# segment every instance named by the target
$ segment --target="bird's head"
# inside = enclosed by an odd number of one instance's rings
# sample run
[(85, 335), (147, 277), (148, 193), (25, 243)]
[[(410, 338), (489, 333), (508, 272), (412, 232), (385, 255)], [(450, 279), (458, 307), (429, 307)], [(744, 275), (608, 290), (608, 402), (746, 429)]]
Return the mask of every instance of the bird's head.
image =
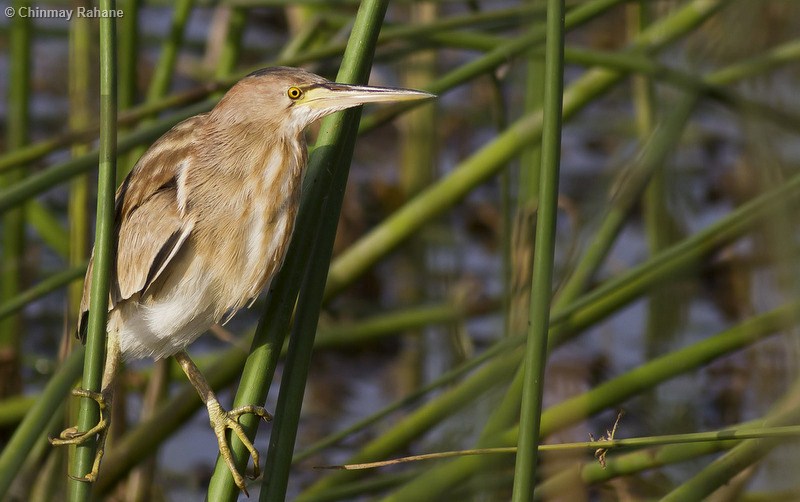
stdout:
[(435, 96), (425, 92), (407, 89), (350, 85), (336, 83), (302, 69), (283, 67), (273, 67), (255, 71), (234, 85), (211, 112), (213, 117), (227, 124), (250, 124), (269, 128), (275, 132), (282, 131), (288, 134), (298, 134), (313, 122), (331, 113), (367, 103), (408, 101), (431, 98)]

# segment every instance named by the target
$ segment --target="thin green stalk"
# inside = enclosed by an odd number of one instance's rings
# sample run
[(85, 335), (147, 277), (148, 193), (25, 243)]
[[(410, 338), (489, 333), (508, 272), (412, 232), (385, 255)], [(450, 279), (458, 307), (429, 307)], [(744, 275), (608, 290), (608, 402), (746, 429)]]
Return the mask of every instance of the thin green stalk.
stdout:
[[(408, 200), (432, 182), (436, 171), (438, 133), (437, 108), (431, 104), (408, 113), (400, 124), (400, 186), (404, 200)], [(431, 247), (436, 245), (431, 238), (436, 229), (431, 228), (429, 232), (422, 233), (412, 240), (408, 255), (400, 266), (403, 270), (414, 270), (411, 274), (398, 274), (406, 278), (398, 281), (399, 303), (416, 303), (428, 298), (434, 284), (428, 284), (427, 278), (431, 277), (428, 257)], [(425, 377), (423, 369), (426, 364), (426, 355), (432, 353), (430, 345), (433, 341), (422, 331), (408, 331), (403, 338), (400, 358), (408, 369), (405, 385), (413, 388), (418, 387)], [(409, 56), (402, 72), (403, 87), (421, 89), (435, 79), (437, 55), (434, 50), (418, 52)], [(422, 2), (409, 6), (409, 24), (414, 25), (426, 24), (436, 19), (438, 12), (437, 4), (429, 2)], [(439, 345), (441, 353), (436, 355), (438, 361), (451, 360), (453, 344)], [(432, 222), (431, 227), (442, 226)]]
[[(679, 253), (669, 253), (666, 258), (652, 259), (628, 273), (641, 279), (635, 286), (633, 295), (638, 296), (652, 288), (662, 279), (651, 272), (666, 268), (670, 277), (679, 276), (698, 264), (703, 257), (741, 235), (766, 216), (777, 202), (797, 197), (800, 192), (800, 175), (783, 187), (766, 193), (720, 220), (712, 227), (691, 237)], [(410, 415), (407, 420), (393, 429), (391, 436), (381, 436), (367, 446), (353, 461), (360, 462), (383, 458), (405, 446), (415, 438), (463, 406), (469, 405), (475, 397), (500, 381), (504, 380), (518, 363), (519, 358), (502, 358), (492, 361), (443, 395)], [(167, 402), (154, 419), (141, 424), (118, 445), (104, 461), (104, 467), (98, 483), (99, 493), (106, 493), (138, 462), (149, 454), (154, 444), (162, 441), (180, 427), (201, 405), (193, 388), (187, 385), (177, 397)], [(217, 369), (203, 370), (215, 391), (233, 381), (241, 372), (245, 356), (239, 349), (232, 349), (218, 358)], [(603, 296), (594, 300), (596, 307), (591, 304), (582, 306), (583, 314), (577, 316), (569, 329), (580, 331), (600, 320), (611, 312), (610, 308), (599, 308), (607, 296), (618, 297), (629, 290), (629, 278), (615, 282), (616, 287), (608, 289)], [(309, 491), (313, 493), (323, 492), (337, 483), (332, 477), (344, 477), (337, 482), (353, 479), (354, 472), (341, 472), (320, 481), (325, 486)], [(627, 304), (627, 295), (622, 295), (622, 300), (613, 308), (620, 309)], [(292, 275), (286, 273), (284, 279), (290, 286)], [(551, 336), (557, 333), (558, 325), (551, 326)], [(294, 304), (293, 299), (286, 310), (288, 317)], [(730, 234), (725, 230), (733, 225), (736, 233)], [(509, 339), (509, 343), (520, 344), (520, 339)], [(276, 287), (271, 298), (282, 289)], [(564, 310), (570, 312), (575, 310), (568, 306)], [(240, 393), (246, 387), (240, 384)], [(254, 341), (252, 346), (261, 347)], [(252, 352), (247, 361), (253, 359)], [(273, 323), (267, 323), (272, 330)], [(293, 256), (290, 252), (287, 261)], [(273, 322), (272, 317), (264, 316)]]
[(215, 72), (216, 79), (219, 80), (232, 74), (240, 55), (242, 48), (244, 30), (246, 26), (248, 12), (245, 8), (239, 7), (228, 7), (230, 9), (226, 35), (219, 58)]
[(43, 433), (56, 411), (68, 394), (80, 372), (84, 357), (83, 347), (79, 347), (71, 353), (62, 364), (58, 371), (47, 383), (39, 398), (20, 424), (5, 447), (0, 453), (0, 500), (4, 497), (19, 471), (23, 467), (23, 462), (37, 440), (41, 439)]
[[(28, 176), (22, 181), (0, 192), (0, 213), (3, 213), (19, 205), (25, 201), (70, 179), (79, 174), (88, 172), (98, 163), (99, 153), (95, 151), (78, 158), (70, 160), (39, 173)], [(138, 145), (151, 142), (158, 138), (179, 122), (189, 117), (210, 110), (214, 104), (208, 100), (185, 108), (169, 117), (125, 135), (120, 139), (117, 150), (120, 153), (126, 152)]]
[[(138, 98), (138, 71), (137, 67), (139, 60), (138, 53), (140, 40), (139, 33), (139, 23), (138, 18), (140, 10), (140, 0), (121, 0), (117, 6), (126, 14), (119, 20), (118, 41), (119, 50), (118, 105), (118, 111), (122, 113), (133, 108)], [(119, 157), (117, 178), (122, 179), (130, 171), (137, 160), (140, 152), (133, 151)], [(118, 135), (128, 132), (127, 128), (121, 126), (118, 130)], [(91, 124), (87, 124), (81, 129), (85, 130), (89, 128)]]
[[(483, 182), (494, 174), (526, 145), (541, 136), (541, 114), (533, 113), (524, 116), (511, 125), (505, 132), (459, 165), (446, 177), (420, 194), (355, 243), (334, 261), (329, 274), (326, 298), (333, 296), (342, 290), (407, 237), (418, 231), (419, 227), (457, 202), (475, 186)], [(707, 19), (722, 6), (725, 0), (697, 0), (642, 33), (631, 46), (630, 50), (644, 50), (653, 51), (663, 47)], [(563, 119), (570, 118), (591, 101), (609, 89), (623, 78), (623, 74), (606, 70), (595, 69), (587, 72), (565, 90), (563, 105)]]
[[(780, 435), (782, 431), (798, 428), (792, 427), (763, 428), (764, 422), (780, 423), (798, 412), (797, 394), (799, 390), (796, 385), (780, 403), (774, 406), (766, 416), (725, 430), (676, 436), (688, 439), (699, 439), (708, 438), (706, 442), (669, 444), (655, 450), (651, 449), (607, 457), (605, 467), (595, 460), (581, 464), (577, 464), (561, 471), (545, 481), (537, 487), (536, 500), (545, 500), (563, 493), (565, 489), (576, 484), (587, 486), (604, 482), (616, 477), (635, 474), (667, 465), (683, 462), (720, 451), (730, 449), (741, 443), (740, 438), (755, 435), (762, 437)], [(658, 440), (669, 440), (668, 436)]]
[(3, 319), (22, 309), (30, 303), (43, 297), (48, 294), (57, 290), (83, 277), (86, 270), (86, 261), (78, 265), (57, 273), (43, 280), (26, 290), (19, 293), (13, 298), (3, 303), (0, 303), (0, 319)]
[[(124, 12), (124, 16), (119, 20), (119, 86), (118, 105), (120, 111), (132, 108), (137, 100), (138, 90), (137, 86), (138, 78), (137, 64), (139, 60), (138, 56), (139, 40), (139, 14), (140, 0), (121, 0), (117, 6)], [(89, 127), (87, 123), (83, 128)]]
[[(198, 399), (196, 390), (187, 381), (175, 395), (160, 405), (151, 417), (140, 423), (114, 444), (114, 448), (104, 457), (99, 477), (95, 485), (95, 493), (98, 497), (107, 495), (124, 477), (131, 470), (151, 455), (156, 448), (187, 423), (195, 413), (203, 407), (203, 403)], [(234, 347), (227, 350), (218, 356), (209, 368), (201, 368), (213, 390), (218, 391), (230, 385), (240, 375), (246, 356), (240, 348)], [(213, 498), (209, 494), (209, 500), (219, 500)]]
[(631, 210), (640, 199), (654, 173), (658, 172), (663, 165), (668, 155), (672, 153), (682, 134), (686, 123), (694, 109), (698, 96), (692, 93), (682, 97), (661, 126), (655, 130), (643, 147), (639, 157), (636, 161), (623, 175), (611, 198), (609, 208), (599, 228), (592, 238), (583, 255), (566, 282), (559, 294), (565, 299), (560, 301), (562, 305), (577, 298), (585, 289), (606, 257), (625, 223)]
[(147, 102), (153, 102), (165, 95), (169, 89), (173, 76), (176, 67), (178, 52), (183, 42), (185, 28), (194, 4), (194, 0), (179, 0), (174, 6), (170, 29), (166, 42), (162, 44), (160, 56), (155, 68), (155, 72), (150, 83), (146, 96)]
[[(510, 263), (513, 273), (507, 281), (507, 293), (509, 300), (506, 316), (506, 335), (526, 334), (529, 303), (530, 283), (533, 256), (534, 224), (539, 186), (539, 177), (541, 161), (541, 142), (532, 141), (521, 151), (516, 212), (511, 232), (512, 248), (507, 259)], [(524, 108), (526, 113), (533, 113), (543, 108), (544, 80), (544, 59), (530, 52), (526, 57), (525, 96)], [(545, 6), (544, 0), (528, 0), (528, 4), (541, 6)], [(518, 402), (514, 407), (519, 408)]]
[[(774, 448), (786, 443), (785, 439), (753, 439), (742, 442), (724, 455), (718, 458), (690, 479), (679, 486), (660, 500), (664, 502), (676, 502), (688, 500), (703, 500), (720, 487), (730, 482), (732, 478), (746, 468), (758, 462)], [(776, 416), (770, 417), (762, 422), (762, 427), (773, 427), (796, 424), (800, 416), (800, 393), (797, 392), (798, 381), (794, 385), (795, 390), (788, 401), (782, 404), (789, 408)]]
[[(114, 17), (100, 18), (100, 130), (97, 218), (90, 307), (82, 388), (99, 393), (104, 366), (107, 312), (112, 259), (116, 156), (116, 99), (117, 95), (116, 82), (117, 75), (116, 62), (116, 23)], [(95, 453), (95, 441), (89, 441), (76, 447), (71, 474), (78, 479), (91, 470)], [(97, 423), (99, 415), (96, 403), (90, 399), (82, 398), (78, 424), (78, 431), (86, 431)], [(73, 479), (70, 484), (69, 496), (72, 502), (89, 500), (91, 484)], [(115, 0), (101, 0), (99, 9), (109, 11), (115, 9)]]
[(486, 313), (491, 313), (496, 307), (490, 303), (490, 308), (472, 311), (468, 307), (448, 302), (438, 304), (432, 304), (389, 312), (351, 323), (339, 323), (331, 325), (320, 326), (316, 338), (317, 345), (326, 347), (361, 346), (374, 342), (385, 337), (387, 333), (395, 333), (422, 328), (429, 325), (462, 322), (465, 318)]
[[(10, 21), (9, 46), (10, 52), (8, 80), (8, 112), (6, 136), (6, 146), (9, 151), (20, 148), (28, 142), (29, 130), (30, 83), (31, 63), (31, 20), (20, 16), (14, 16)], [(25, 212), (21, 206), (3, 215), (2, 222), (2, 260), (0, 264), (0, 304), (13, 299), (23, 287), (22, 275), (25, 252)], [(22, 317), (14, 316), (0, 321), (0, 397), (6, 397), (17, 394), (21, 389), (21, 381), (19, 355), (22, 325)], [(9, 172), (0, 178), (0, 188), (11, 186), (24, 178), (25, 170), (20, 168)], [(30, 2), (26, 0), (13, 1), (13, 8), (17, 11), (30, 6)]]
[[(540, 430), (542, 436), (551, 434), (623, 401), (669, 379), (697, 368), (721, 356), (741, 349), (764, 337), (795, 324), (800, 302), (794, 302), (753, 318), (709, 338), (646, 363), (587, 392), (550, 407), (542, 415)], [(463, 457), (433, 468), (418, 478), (386, 497), (385, 501), (398, 501), (413, 500), (417, 501), (438, 500), (441, 495), (485, 467), (487, 461), (481, 457)], [(493, 438), (492, 446), (499, 447), (515, 446), (518, 442), (518, 429), (512, 429)]]
[[(675, 221), (669, 211), (667, 201), (669, 187), (667, 183), (666, 168), (657, 168), (653, 173), (644, 194), (643, 205), (643, 216), (649, 252), (655, 255), (681, 238)], [(660, 347), (666, 346), (673, 337), (680, 321), (683, 302), (677, 301), (678, 293), (674, 287), (668, 287), (651, 293), (648, 300), (646, 327), (646, 358), (651, 359), (661, 352)], [(644, 75), (633, 76), (632, 89), (637, 138), (643, 143), (651, 136), (657, 126), (656, 119), (657, 112), (654, 80)], [(653, 18), (653, 6), (643, 0), (637, 3), (631, 4), (628, 13), (629, 30), (633, 36), (645, 28)]]
[[(525, 143), (536, 138), (540, 130), (540, 116), (532, 115), (524, 117), (491, 144), (480, 151), (455, 170), (447, 179), (428, 189), (363, 238), (334, 262), (329, 277), (329, 286), (334, 292), (365, 269), (376, 259), (402, 240), (406, 233), (414, 233), (422, 221), (429, 219), (458, 199), (472, 187), (493, 173), (493, 170), (513, 156)], [(636, 46), (645, 48), (650, 40), (656, 41), (656, 48), (664, 45), (687, 31), (709, 16), (719, 7), (720, 3), (703, 1), (691, 4), (685, 9), (666, 19), (644, 34), (637, 41)], [(593, 70), (573, 84), (564, 94), (564, 117), (575, 113), (584, 105), (609, 88), (620, 79), (621, 75), (602, 70)], [(352, 473), (337, 473), (320, 481), (303, 493), (309, 495), (323, 491), (339, 482), (349, 479)], [(372, 449), (373, 454), (385, 454), (384, 450)], [(423, 486), (426, 482), (420, 481), (416, 486)], [(338, 283), (331, 284), (335, 276)], [(585, 323), (588, 317), (580, 317)], [(686, 12), (694, 14), (687, 18)]]
[(547, 31), (543, 112), (542, 146), (539, 195), (530, 304), (529, 326), (524, 361), (524, 374), (519, 436), (512, 499), (516, 502), (522, 502), (532, 499), (537, 470), (540, 420), (541, 416), (544, 374), (547, 358), (549, 319), (554, 259), (561, 141), (564, 32), (563, 17), (565, 8), (563, 0), (548, 0)]
[(324, 449), (337, 443), (348, 436), (361, 430), (396, 411), (416, 401), (431, 391), (442, 387), (489, 360), (518, 345), (519, 339), (505, 339), (479, 355), (454, 368), (432, 381), (420, 387), (411, 394), (373, 414), (313, 444), (303, 451), (294, 455), (293, 463), (296, 463)]
[[(287, 358), (288, 364), (282, 378), (269, 450), (267, 457), (260, 501), (281, 500), (285, 498), (297, 430), (316, 329), (323, 298), (325, 283), (331, 256), (361, 113), (359, 108), (331, 118), (324, 123), (314, 152), (323, 158), (322, 163), (334, 172), (327, 200), (320, 215), (311, 261), (305, 276), (298, 300), (297, 315), (292, 331)], [(355, 18), (354, 25), (337, 78), (341, 82), (365, 83), (368, 79), (377, 39), (389, 0), (373, 0), (362, 3)]]
[(612, 479), (628, 475), (634, 475), (661, 467), (688, 461), (726, 449), (730, 448), (736, 444), (738, 440), (717, 440), (697, 443), (668, 445), (653, 450), (651, 449), (606, 457), (606, 467), (601, 466), (599, 462), (595, 459), (582, 463), (578, 463), (564, 467), (559, 472), (538, 485), (533, 500), (551, 500), (555, 497), (561, 496), (577, 486), (583, 487), (599, 484)]
[(25, 219), (30, 226), (34, 228), (42, 242), (62, 257), (66, 258), (69, 254), (69, 242), (67, 230), (63, 226), (56, 214), (47, 209), (40, 201), (33, 200), (28, 202), (24, 205)]
[[(505, 382), (510, 378), (521, 358), (513, 354), (507, 354), (496, 358), (473, 373), (457, 385), (450, 388), (433, 400), (416, 409), (398, 422), (388, 431), (371, 441), (348, 459), (348, 463), (358, 463), (382, 459), (388, 455), (405, 447), (441, 422), (459, 411), (472, 406), (477, 397)], [(296, 498), (296, 502), (308, 502), (344, 483), (351, 482), (364, 474), (356, 471), (338, 471), (321, 479), (306, 489)], [(508, 338), (508, 344), (519, 343), (520, 339)]]
[[(532, 141), (521, 151), (516, 211), (514, 215), (512, 228), (506, 232), (510, 241), (508, 250), (504, 250), (504, 260), (510, 269), (503, 271), (506, 286), (504, 289), (508, 298), (505, 310), (505, 336), (526, 336), (529, 316), (535, 225), (534, 220), (538, 203), (541, 163), (541, 142)], [(478, 439), (476, 446), (481, 447), (485, 446), (484, 442), (498, 432), (507, 428), (518, 420), (521, 403), (523, 374), (521, 365), (501, 401), (493, 410)], [(533, 113), (543, 108), (544, 92), (544, 61), (539, 55), (529, 52), (526, 62), (525, 113)], [(541, 4), (546, 6), (541, 0), (530, 0)], [(507, 176), (511, 175), (504, 169), (503, 173)]]
[[(167, 109), (204, 99), (216, 92), (228, 88), (257, 67), (252, 67), (217, 82), (212, 82), (186, 92), (160, 99), (158, 102), (139, 105), (127, 113), (119, 114), (120, 125), (132, 123)], [(403, 39), (414, 39), (429, 33), (434, 33), (448, 27), (461, 27), (492, 20), (496, 17), (506, 17), (519, 20), (525, 20), (524, 12), (513, 9), (446, 18), (424, 26), (412, 26), (388, 27), (379, 37), (379, 43), (384, 44)], [(68, 135), (52, 140), (46, 140), (25, 148), (0, 155), (0, 173), (12, 167), (29, 163), (48, 155), (57, 149), (75, 141), (90, 141), (98, 131), (96, 125), (73, 135)], [(327, 58), (340, 56), (345, 48), (345, 43), (337, 43), (260, 64), (259, 67), (276, 65), (297, 66)], [(593, 9), (592, 5), (604, 5), (608, 0), (592, 0), (583, 10)], [(576, 24), (588, 21), (592, 16), (582, 16), (576, 19)], [(612, 4), (625, 0), (613, 0)]]
[(420, 470), (417, 469), (395, 474), (384, 474), (338, 486), (324, 493), (318, 494), (310, 498), (305, 502), (331, 502), (341, 500), (349, 501), (361, 498), (368, 494), (385, 490), (399, 485), (410, 480), (419, 475)]
[[(92, 154), (55, 166), (41, 173), (31, 176), (23, 182), (0, 192), (0, 214), (26, 200), (80, 173), (88, 171), (97, 161), (97, 153)], [(435, 94), (440, 94), (506, 63), (509, 58), (529, 48), (532, 43), (543, 40), (543, 32), (534, 36), (525, 36), (496, 51), (470, 63), (438, 80), (426, 89)], [(210, 100), (186, 108), (152, 126), (143, 127), (119, 139), (118, 152), (123, 153), (140, 144), (151, 142), (182, 120), (198, 113), (205, 112), (212, 108), (217, 100)], [(571, 11), (566, 18), (566, 25), (573, 28), (592, 19), (625, 0), (592, 0)], [(275, 61), (269, 64), (284, 65), (296, 65), (341, 53), (343, 46), (329, 46), (290, 59)], [(393, 118), (406, 109), (388, 106), (383, 108), (387, 113), (377, 112), (362, 121), (359, 131), (363, 133)], [(199, 91), (189, 91), (189, 97), (193, 100), (234, 84), (242, 76), (251, 70), (246, 71)], [(41, 147), (31, 154), (13, 157), (13, 162), (0, 159), (0, 170), (9, 162), (13, 165), (25, 161), (45, 155), (51, 151), (48, 147)], [(183, 97), (176, 99), (171, 97), (164, 100), (170, 105), (153, 104), (136, 113), (137, 117), (144, 116), (182, 101)], [(664, 44), (663, 37), (642, 38), (642, 44), (653, 38), (655, 44)], [(670, 32), (673, 28), (668, 26), (665, 31)], [(419, 28), (427, 30), (437, 26)], [(700, 12), (706, 11), (701, 7)]]
[[(178, 53), (183, 44), (184, 32), (194, 5), (194, 0), (180, 0), (174, 4), (169, 33), (166, 40), (161, 46), (159, 59), (155, 66), (155, 70), (146, 93), (145, 103), (154, 103), (165, 96), (168, 92), (177, 66)], [(146, 149), (145, 145), (141, 145), (128, 152), (126, 164), (120, 166), (119, 178), (123, 178), (130, 171)], [(141, 122), (141, 126), (146, 126), (155, 119), (155, 115), (146, 118)]]
[(800, 174), (788, 180), (781, 186), (749, 201), (716, 222), (677, 244), (663, 251), (642, 264), (604, 283), (565, 307), (561, 308), (550, 317), (556, 331), (551, 336), (551, 343), (556, 345), (563, 342), (576, 325), (583, 326), (586, 318), (596, 319), (597, 314), (604, 317), (656, 285), (677, 277), (699, 264), (701, 259), (715, 250), (739, 237), (761, 219), (767, 216), (781, 203), (796, 198), (800, 190)]
[[(70, 46), (68, 80), (69, 114), (68, 121), (69, 131), (74, 132), (86, 129), (94, 119), (90, 105), (93, 95), (91, 84), (94, 73), (92, 52), (96, 43), (93, 39), (92, 20), (82, 16), (76, 18), (70, 23), (69, 42)], [(91, 219), (90, 204), (90, 177), (88, 173), (83, 173), (74, 177), (70, 182), (67, 206), (68, 237), (63, 241), (69, 245), (67, 260), (70, 266), (82, 268), (85, 274), (90, 248)], [(76, 327), (84, 285), (81, 280), (69, 285), (67, 293), (67, 308), (65, 323), (67, 332)], [(63, 407), (67, 425), (77, 423), (80, 407), (80, 401), (72, 400)], [(87, 141), (77, 141), (71, 146), (71, 159), (82, 158), (92, 149)], [(68, 465), (73, 449), (61, 449), (53, 454), (61, 457), (59, 464)], [(74, 0), (74, 7), (91, 7), (89, 0)], [(72, 347), (79, 342), (72, 336), (66, 336), (66, 347)], [(66, 486), (66, 479), (61, 485)]]
[(7, 398), (0, 401), (0, 428), (11, 428), (17, 425), (25, 416), (28, 411), (34, 406), (37, 401), (37, 396), (23, 395), (19, 395)]
[[(536, 25), (525, 34), (497, 47), (485, 55), (451, 71), (424, 89), (429, 92), (440, 95), (447, 91), (473, 79), (478, 76), (492, 71), (501, 65), (507, 64), (509, 59), (531, 49), (544, 41), (546, 34), (544, 26)], [(571, 10), (565, 17), (565, 27), (571, 29), (586, 23), (626, 0), (590, 0)], [(363, 133), (387, 122), (401, 112), (418, 105), (409, 104), (385, 107), (361, 122), (360, 131)], [(645, 45), (652, 44), (654, 49), (665, 43), (665, 39), (650, 32), (646, 37), (642, 36), (638, 43)], [(682, 24), (686, 22), (680, 20), (674, 24)], [(669, 32), (673, 28), (669, 27), (665, 30)]]
[[(92, 72), (91, 67), (92, 33), (90, 19), (78, 16), (70, 26), (69, 98), (70, 102), (69, 125), (71, 131), (86, 129), (91, 121), (91, 111), (89, 107), (90, 84)], [(68, 223), (69, 264), (74, 268), (82, 264), (85, 272), (86, 261), (89, 255), (90, 220), (89, 209), (89, 174), (82, 174), (74, 178), (71, 182), (67, 211)], [(82, 284), (76, 283), (68, 289), (68, 324), (72, 326), (78, 312), (83, 289)], [(72, 157), (77, 158), (86, 154), (90, 148), (87, 143), (75, 143), (71, 151)], [(88, 2), (80, 1), (85, 8)]]
[[(800, 131), (800, 118), (796, 113), (765, 104), (724, 86), (737, 82), (731, 78), (739, 79), (754, 78), (764, 69), (773, 69), (792, 62), (791, 58), (782, 57), (787, 53), (779, 50), (765, 52), (762, 56), (769, 64), (750, 64), (749, 60), (734, 64), (719, 71), (713, 72), (704, 77), (697, 77), (691, 74), (665, 66), (642, 54), (633, 52), (613, 53), (582, 48), (568, 47), (565, 51), (565, 60), (575, 64), (604, 67), (621, 71), (635, 72), (652, 77), (674, 86), (703, 94), (732, 108), (744, 109), (753, 117), (763, 118), (792, 131)], [(793, 49), (798, 44), (790, 43), (775, 49)], [(800, 49), (793, 53), (795, 60), (800, 58)], [(732, 72), (727, 69), (737, 70)]]

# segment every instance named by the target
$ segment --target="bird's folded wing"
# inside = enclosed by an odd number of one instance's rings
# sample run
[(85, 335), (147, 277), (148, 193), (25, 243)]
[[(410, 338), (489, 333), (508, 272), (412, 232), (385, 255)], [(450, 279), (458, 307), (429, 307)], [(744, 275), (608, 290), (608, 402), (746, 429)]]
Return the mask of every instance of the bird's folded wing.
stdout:
[[(177, 125), (154, 144), (142, 157), (118, 190), (115, 203), (114, 254), (110, 288), (109, 311), (119, 303), (134, 296), (152, 292), (151, 287), (165, 272), (190, 235), (193, 228), (193, 222), (178, 205), (178, 178), (182, 175), (187, 159), (187, 149), (191, 146), (198, 121), (202, 120), (202, 116), (195, 116)], [(77, 333), (80, 340), (85, 341), (86, 321), (89, 307), (93, 258), (93, 253), (85, 278)]]
[(116, 280), (112, 282), (112, 302), (115, 304), (136, 294), (144, 295), (164, 272), (190, 235), (193, 227), (193, 221), (182, 218), (179, 214), (174, 192), (162, 191), (152, 197), (128, 216), (119, 229), (116, 265)]
[[(174, 195), (166, 191), (161, 191), (150, 198), (127, 217), (119, 227), (115, 264), (111, 278), (109, 311), (119, 303), (136, 295), (144, 296), (164, 273), (191, 233), (194, 223), (180, 217)], [(93, 259), (86, 276), (81, 306), (81, 319), (79, 323), (79, 338), (83, 339), (85, 328), (85, 316), (89, 308), (90, 288)]]

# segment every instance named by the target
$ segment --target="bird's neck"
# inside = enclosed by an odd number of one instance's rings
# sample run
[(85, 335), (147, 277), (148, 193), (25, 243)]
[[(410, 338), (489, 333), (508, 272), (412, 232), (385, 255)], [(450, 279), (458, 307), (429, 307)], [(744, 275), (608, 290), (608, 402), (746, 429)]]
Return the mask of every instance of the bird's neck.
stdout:
[(305, 138), (302, 131), (298, 134), (283, 132), (280, 127), (274, 126), (268, 122), (254, 124), (248, 123), (227, 124), (224, 130), (218, 127), (212, 127), (205, 136), (203, 149), (208, 157), (215, 159), (217, 175), (240, 179), (253, 180), (266, 169), (281, 166), (283, 176), (299, 178), (306, 163), (307, 155)]

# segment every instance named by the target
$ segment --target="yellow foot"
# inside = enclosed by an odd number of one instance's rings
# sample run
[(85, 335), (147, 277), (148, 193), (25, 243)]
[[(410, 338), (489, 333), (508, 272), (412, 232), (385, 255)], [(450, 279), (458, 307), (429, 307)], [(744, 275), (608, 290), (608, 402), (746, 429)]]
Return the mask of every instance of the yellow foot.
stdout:
[(107, 433), (110, 422), (109, 409), (108, 403), (102, 394), (82, 389), (73, 389), (72, 394), (75, 396), (88, 398), (97, 401), (101, 416), (100, 419), (96, 425), (87, 431), (83, 432), (78, 432), (77, 427), (70, 427), (61, 432), (58, 437), (48, 437), (49, 442), (56, 446), (75, 444), (81, 444), (98, 436), (97, 446), (97, 450), (92, 470), (83, 477), (70, 476), (70, 478), (80, 481), (89, 482), (94, 482), (97, 478), (99, 467), (104, 451), (104, 446)]
[(249, 439), (238, 421), (238, 417), (244, 414), (253, 414), (262, 418), (266, 421), (270, 421), (273, 417), (261, 406), (250, 405), (226, 411), (215, 401), (210, 401), (208, 405), (210, 422), (218, 441), (220, 454), (224, 459), (232, 475), (237, 487), (249, 496), (245, 486), (244, 477), (237, 471), (225, 433), (226, 429), (231, 429), (248, 450), (253, 460), (254, 466), (253, 480), (260, 475), (259, 454)]

